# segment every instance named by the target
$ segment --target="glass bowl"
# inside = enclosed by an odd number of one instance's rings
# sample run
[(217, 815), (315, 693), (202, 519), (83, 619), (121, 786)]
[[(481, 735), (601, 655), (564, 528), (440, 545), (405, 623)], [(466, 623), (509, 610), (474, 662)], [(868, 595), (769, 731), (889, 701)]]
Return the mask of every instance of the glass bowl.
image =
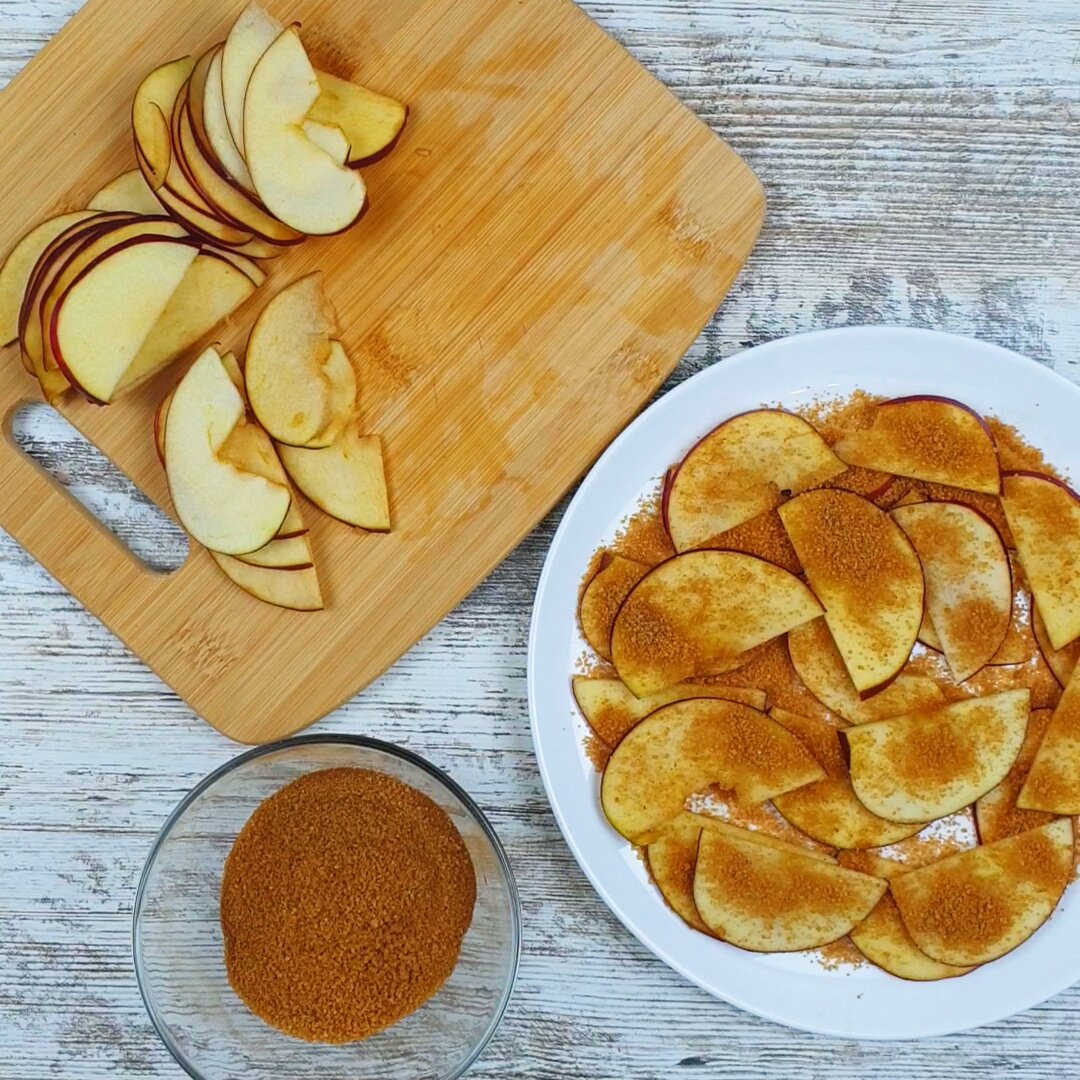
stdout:
[[(445, 774), (415, 755), (391, 745), (363, 737), (311, 735), (250, 750), (212, 773), (189, 793), (164, 824), (145, 865), (135, 901), (133, 934), (134, 960), (139, 987), (153, 1025), (178, 1063), (196, 1080), (280, 1080), (333, 1080), (451, 1080), (462, 1075), (478, 1057), (502, 1018), (513, 987), (520, 951), (520, 907), (511, 869), (495, 832), (469, 796)], [(253, 1015), (232, 991), (226, 976), (218, 897), (225, 860), (239, 831), (262, 800), (304, 773), (342, 766), (363, 767), (392, 775), (429, 796), (449, 814), (471, 855), (476, 874), (477, 896), (472, 923), (463, 941), (458, 965), (443, 987), (421, 1009), (367, 1040), (336, 1046), (308, 1043), (282, 1034)]]

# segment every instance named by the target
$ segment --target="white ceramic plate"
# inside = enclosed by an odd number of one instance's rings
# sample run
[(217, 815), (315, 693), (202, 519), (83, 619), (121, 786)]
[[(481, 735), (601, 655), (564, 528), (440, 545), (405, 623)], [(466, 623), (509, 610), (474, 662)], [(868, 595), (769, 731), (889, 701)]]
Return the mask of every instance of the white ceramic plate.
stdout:
[(764, 404), (796, 407), (816, 398), (842, 397), (859, 388), (888, 397), (927, 393), (953, 397), (1016, 426), (1059, 470), (1080, 476), (1080, 389), (1039, 364), (996, 346), (931, 331), (883, 327), (838, 329), (787, 338), (743, 352), (687, 380), (648, 409), (614, 441), (585, 479), (558, 529), (540, 579), (530, 633), (528, 679), (532, 732), (542, 776), (559, 825), (579, 864), (614, 914), (657, 957), (709, 992), (737, 1006), (786, 1025), (848, 1038), (912, 1038), (946, 1034), (992, 1022), (1035, 1005), (1080, 979), (1080, 885), (1073, 885), (1050, 921), (1016, 951), (959, 979), (922, 984), (907, 982), (871, 968), (828, 970), (801, 954), (762, 955), (746, 952), (692, 931), (665, 906), (630, 846), (609, 827), (600, 810), (598, 776), (581, 748), (587, 729), (571, 695), (570, 675), (584, 647), (576, 625), (576, 594), (593, 552), (612, 535), (642, 497), (656, 490), (664, 471), (702, 435), (727, 417)]

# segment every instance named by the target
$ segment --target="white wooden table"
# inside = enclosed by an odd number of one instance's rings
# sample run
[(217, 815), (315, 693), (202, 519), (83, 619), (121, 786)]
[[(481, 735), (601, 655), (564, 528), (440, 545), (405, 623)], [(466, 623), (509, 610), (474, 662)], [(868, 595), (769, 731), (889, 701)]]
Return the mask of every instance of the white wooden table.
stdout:
[[(849, 323), (898, 322), (972, 334), (1012, 347), (1080, 380), (1080, 15), (1073, 0), (590, 0), (585, 7), (749, 159), (767, 186), (771, 208), (761, 243), (725, 306), (676, 373), (673, 382), (748, 345), (793, 332)], [(525, 700), (525, 649), (531, 599), (557, 511), (463, 605), (375, 685), (319, 726), (321, 730), (371, 733), (417, 749), (457, 778), (488, 812), (508, 847), (524, 898), (525, 944), (520, 981), (505, 1022), (472, 1075), (537, 1080), (585, 1077), (687, 1078), (1074, 1077), (1080, 1055), (1080, 987), (1016, 1018), (967, 1035), (913, 1045), (840, 1042), (785, 1030), (714, 1001), (654, 960), (609, 915), (575, 865), (552, 822), (531, 751)], [(154, 1034), (140, 1004), (130, 960), (130, 914), (137, 877), (157, 827), (191, 785), (239, 749), (207, 727), (10, 540), (0, 537), (0, 1077), (11, 1080), (181, 1076)], [(19, 420), (21, 436), (141, 552), (164, 562), (178, 552), (153, 517), (42, 413)], [(78, 6), (78, 0), (0, 0), (0, 86), (8, 80)]]

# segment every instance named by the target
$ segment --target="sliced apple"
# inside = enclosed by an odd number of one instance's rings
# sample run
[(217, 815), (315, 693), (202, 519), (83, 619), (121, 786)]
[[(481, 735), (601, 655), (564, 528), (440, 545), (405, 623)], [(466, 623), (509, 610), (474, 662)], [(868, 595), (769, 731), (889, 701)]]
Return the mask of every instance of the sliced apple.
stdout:
[(943, 646), (941, 640), (932, 623), (924, 606), (924, 612), (923, 617), (917, 637), (919, 642), (938, 652), (943, 652)]
[(143, 238), (109, 251), (83, 271), (60, 298), (46, 327), (51, 349), (66, 377), (92, 399), (106, 403), (112, 400), (125, 374), (199, 252), (191, 243), (175, 240)]
[(285, 28), (258, 4), (253, 2), (244, 9), (234, 23), (223, 46), (221, 65), (222, 102), (233, 143), (242, 157), (245, 153), (244, 108), (250, 80), (258, 62)]
[(341, 129), (350, 146), (347, 162), (352, 168), (372, 163), (394, 146), (404, 128), (408, 113), (407, 107), (398, 101), (320, 70), (317, 74), (320, 93), (308, 114), (311, 120), (336, 126)]
[(1022, 569), (1014, 551), (1009, 551), (1010, 574), (1014, 586), (1009, 626), (1004, 641), (990, 661), (991, 665), (1009, 665), (1026, 663), (1036, 655), (1039, 648), (1033, 630), (1033, 604), (1031, 594), (1024, 579)]
[(708, 934), (712, 933), (699, 916), (694, 901), (693, 883), (700, 835), (703, 829), (715, 831), (722, 835), (738, 837), (776, 850), (804, 852), (814, 858), (827, 863), (836, 862), (830, 855), (793, 845), (765, 834), (735, 827), (712, 816), (684, 811), (669, 823), (660, 836), (646, 847), (645, 856), (650, 875), (669, 906), (693, 928)]
[(381, 440), (378, 435), (362, 435), (359, 418), (354, 418), (332, 445), (324, 449), (307, 449), (278, 444), (278, 452), (289, 476), (299, 489), (325, 513), (347, 523), (369, 531), (386, 532), (391, 524)]
[(969, 506), (948, 502), (927, 502), (893, 509), (892, 514), (913, 545), (921, 564), (926, 588), (925, 609), (955, 679), (961, 683), (990, 662), (1005, 641), (1012, 615), (1013, 589), (1009, 560), (1003, 541), (990, 521)]
[(135, 93), (132, 110), (132, 126), (137, 152), (137, 159), (149, 187), (156, 193), (165, 183), (173, 167), (171, 138), (169, 121), (174, 103), (194, 67), (194, 58), (185, 56), (160, 66), (152, 71), (140, 84)]
[(838, 849), (858, 849), (883, 846), (897, 842), (920, 831), (922, 824), (902, 824), (885, 820), (870, 812), (855, 795), (840, 742), (840, 729), (822, 720), (803, 716), (774, 706), (769, 713), (770, 717), (789, 731), (805, 745), (826, 773), (825, 779), (773, 797), (773, 805), (789, 824), (819, 842)]
[(611, 636), (615, 618), (621, 605), (637, 583), (652, 568), (647, 564), (617, 556), (608, 555), (606, 563), (591, 580), (583, 593), (579, 609), (579, 621), (583, 635), (591, 647), (605, 660), (611, 661)]
[(1057, 819), (1040, 827), (1009, 838), (968, 850), (895, 877), (890, 886), (906, 928), (918, 948), (941, 963), (963, 966), (988, 962), (1004, 955), (1030, 937), (1050, 917), (1073, 873), (1073, 825), (1070, 819)]
[(284, 288), (267, 304), (254, 325), (248, 343), (245, 370), (248, 398), (259, 421), (277, 442), (316, 448), (333, 443), (336, 435), (327, 440), (324, 433), (349, 421), (355, 408), (356, 388), (355, 372), (342, 347), (332, 341), (333, 316), (323, 292), (321, 274), (313, 272)]
[(797, 577), (763, 560), (739, 553), (719, 551), (696, 551), (674, 557), (651, 570), (636, 586), (618, 611), (612, 635), (612, 659), (621, 679), (638, 696), (649, 695), (681, 681), (715, 672), (753, 648), (821, 614), (821, 608), (811, 591)]
[(100, 211), (130, 211), (147, 215), (159, 215), (165, 213), (165, 209), (150, 188), (140, 169), (135, 169), (120, 174), (96, 192), (87, 204), (90, 209)]
[(717, 699), (696, 699), (663, 706), (641, 721), (618, 743), (604, 769), (601, 786), (601, 802), (605, 815), (616, 830), (634, 843), (645, 843), (682, 810), (687, 797), (712, 785), (732, 790), (740, 804), (754, 804), (824, 777), (823, 771), (803, 745), (783, 727), (748, 706)]
[(271, 214), (298, 231), (312, 236), (341, 232), (359, 217), (366, 203), (365, 185), (357, 172), (337, 163), (329, 154), (309, 140), (302, 125), (320, 93), (318, 79), (294, 27), (283, 32), (260, 58), (251, 75), (244, 102), (244, 139), (243, 150), (257, 193)]
[(771, 510), (720, 534), (708, 545), (713, 548), (740, 552), (758, 557), (774, 563), (792, 574), (801, 575), (802, 567), (776, 510)]
[(675, 702), (697, 698), (718, 698), (745, 704), (763, 712), (766, 705), (766, 693), (760, 690), (714, 684), (699, 684), (683, 683), (654, 695), (638, 698), (618, 679), (575, 676), (572, 685), (575, 699), (583, 715), (597, 737), (609, 747), (614, 747), (630, 729), (656, 709)]
[(989, 428), (979, 415), (962, 403), (939, 397), (925, 396), (893, 399), (876, 406), (871, 426), (849, 432), (835, 445), (835, 451), (845, 462), (913, 478), (997, 495), (1001, 487), (996, 446)]
[(880, 691), (865, 699), (860, 698), (824, 619), (815, 619), (789, 632), (787, 640), (789, 655), (800, 680), (824, 707), (851, 724), (862, 724), (944, 704), (944, 695), (935, 681), (927, 676), (902, 673)]
[(931, 711), (920, 712), (850, 728), (843, 733), (850, 752), (850, 773), (856, 796), (873, 814), (895, 822), (925, 822), (945, 816), (970, 804), (1001, 782), (1010, 770), (1023, 744), (1030, 708), (1030, 690), (1017, 689), (951, 703)]
[(881, 688), (897, 675), (910, 655), (922, 620), (924, 597), (923, 573), (911, 543), (887, 513), (859, 496), (839, 490), (819, 490), (797, 496), (782, 506), (779, 513), (806, 573), (806, 580), (825, 608), (825, 620), (859, 695)]
[(286, 569), (302, 568), (311, 565), (313, 561), (307, 534), (283, 539), (273, 539), (258, 551), (238, 557), (243, 561), (251, 565), (269, 568)]
[(151, 377), (189, 349), (229, 315), (254, 292), (256, 286), (251, 278), (229, 260), (208, 249), (203, 249), (191, 264), (180, 284), (174, 292), (118, 384), (116, 394), (135, 386)]
[(694, 899), (699, 916), (712, 933), (733, 945), (758, 952), (783, 952), (820, 947), (846, 935), (872, 911), (887, 888), (886, 881), (824, 861), (793, 846), (784, 850), (726, 833), (703, 829), (700, 837), (694, 877)]
[(720, 425), (693, 447), (676, 471), (667, 498), (666, 525), (677, 552), (714, 545), (715, 537), (780, 505), (788, 495), (814, 487), (843, 472), (846, 468), (811, 424), (796, 415), (773, 409), (762, 409), (738, 415)]
[(1036, 709), (1031, 712), (1022, 747), (1009, 772), (999, 784), (977, 800), (974, 807), (976, 825), (980, 843), (988, 844), (1042, 825), (1049, 821), (1054, 815), (1044, 811), (1024, 809), (1017, 806), (1017, 799), (1026, 780), (1040, 743), (1047, 730), (1053, 712), (1049, 709)]
[(224, 446), (244, 419), (244, 403), (215, 350), (209, 348), (196, 360), (175, 389), (168, 411), (164, 442), (166, 474), (176, 513), (186, 530), (205, 547), (223, 554), (242, 555), (263, 547), (275, 536), (286, 517), (292, 497), (288, 487), (249, 471), (242, 470), (220, 456)]
[[(970, 966), (957, 966), (941, 963), (929, 957), (918, 948), (905, 927), (891, 892), (887, 891), (870, 914), (850, 932), (851, 941), (867, 960), (891, 974), (912, 981), (934, 981), (961, 976), (974, 969)], [(840, 865), (875, 876), (890, 882), (910, 869), (903, 864), (865, 852), (855, 853), (845, 852), (840, 855)]]
[(244, 190), (253, 193), (254, 187), (247, 166), (234, 141), (229, 127), (224, 103), (222, 73), (222, 58), (224, 45), (213, 50), (204, 81), (197, 87), (193, 84), (191, 100), (192, 119), (196, 135), (204, 145), (204, 149), (221, 167), (224, 173)]
[(1003, 507), (1017, 546), (1017, 552), (1053, 649), (1060, 650), (1080, 636), (1080, 497), (1061, 481), (1047, 475), (1025, 472), (1010, 472), (1003, 476)]
[(211, 555), (226, 575), (243, 589), (258, 600), (284, 608), (301, 611), (321, 610), (324, 606), (316, 570), (313, 565), (285, 568), (271, 568), (254, 565), (238, 558), (211, 551)]
[(1048, 666), (1061, 686), (1066, 686), (1080, 659), (1080, 639), (1074, 640), (1060, 649), (1054, 649), (1050, 641), (1047, 629), (1038, 608), (1034, 602), (1031, 609), (1031, 623), (1034, 636), (1040, 651)]
[(350, 150), (348, 141), (343, 131), (338, 126), (307, 119), (302, 125), (302, 130), (307, 138), (326, 153), (339, 165), (343, 165), (348, 161)]
[(1080, 814), (1080, 676), (1075, 669), (1057, 705), (1044, 735), (1039, 744), (1026, 779), (1017, 799), (1017, 807), (1027, 810), (1040, 810), (1058, 814)]
[(97, 216), (91, 209), (59, 215), (42, 222), (23, 236), (8, 255), (0, 269), (0, 346), (11, 344), (19, 337), (19, 313), (31, 276), (40, 257), (52, 241), (68, 230), (71, 226)]

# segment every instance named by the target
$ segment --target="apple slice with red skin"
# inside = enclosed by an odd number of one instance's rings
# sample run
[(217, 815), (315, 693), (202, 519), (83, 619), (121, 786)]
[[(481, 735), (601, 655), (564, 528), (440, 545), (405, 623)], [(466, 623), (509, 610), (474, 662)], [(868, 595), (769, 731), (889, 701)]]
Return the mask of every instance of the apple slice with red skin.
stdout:
[(318, 78), (301, 43), (295, 26), (283, 32), (260, 58), (251, 75), (244, 101), (244, 153), (258, 196), (271, 214), (296, 231), (310, 235), (327, 235), (343, 231), (359, 218), (366, 204), (366, 188), (358, 173), (339, 163), (309, 139), (301, 127), (319, 95)]
[[(245, 459), (257, 448), (251, 439), (237, 439), (244, 426), (244, 403), (215, 350), (209, 348), (198, 358), (174, 389), (164, 429), (165, 469), (173, 504), (182, 525), (196, 541), (221, 554), (242, 555), (258, 550), (275, 537), (286, 517), (293, 498), (288, 486), (266, 476), (250, 468), (240, 468), (226, 456), (231, 448), (233, 459)], [(255, 430), (256, 437), (266, 434)]]
[(925, 609), (955, 679), (961, 683), (991, 661), (1006, 639), (1012, 615), (1013, 586), (1008, 556), (1004, 543), (990, 521), (973, 508), (954, 502), (926, 502), (893, 509), (892, 515), (912, 543), (921, 564), (926, 588)]
[(1003, 474), (1003, 507), (1016, 543), (1018, 556), (1053, 650), (1061, 650), (1080, 636), (1080, 497), (1062, 481), (1048, 475), (1020, 471)]
[(742, 654), (821, 614), (822, 609), (811, 590), (795, 576), (767, 561), (740, 553), (706, 550), (681, 554), (658, 565), (640, 580), (618, 611), (612, 634), (612, 659), (621, 679), (638, 696), (644, 696), (717, 669), (717, 665), (737, 661)]
[(89, 209), (100, 211), (129, 211), (146, 215), (160, 215), (166, 213), (165, 209), (149, 187), (140, 169), (134, 169), (120, 174), (96, 192), (88, 203)]
[(855, 794), (869, 811), (887, 820), (905, 823), (925, 822), (946, 816), (971, 804), (1005, 778), (1019, 753), (1025, 735), (1030, 708), (1030, 691), (1025, 688), (950, 703), (931, 711), (918, 712), (846, 729), (843, 734), (850, 753), (850, 773)]
[(41, 222), (22, 237), (11, 250), (0, 268), (0, 346), (6, 346), (19, 338), (19, 312), (35, 269), (39, 259), (53, 241), (66, 232), (72, 226), (96, 216), (92, 210), (87, 210), (58, 215)]
[(284, 27), (258, 4), (251, 2), (240, 14), (233, 24), (222, 49), (221, 75), (223, 106), (233, 143), (241, 156), (246, 158), (244, 123), (245, 101), (251, 77), (258, 62), (283, 31)]
[(1014, 552), (1009, 551), (1010, 570), (1014, 589), (1009, 627), (1002, 645), (991, 659), (989, 664), (1005, 666), (1026, 663), (1036, 655), (1038, 648), (1032, 627), (1033, 613), (1033, 604), (1030, 592), (1023, 584), (1023, 573)]
[(787, 638), (788, 650), (795, 671), (810, 693), (827, 709), (848, 723), (857, 725), (943, 704), (945, 699), (940, 688), (933, 679), (923, 675), (902, 672), (879, 692), (865, 698), (858, 694), (824, 619), (815, 619), (790, 631)]
[(174, 102), (194, 66), (194, 59), (189, 55), (158, 66), (143, 79), (136, 91), (132, 107), (132, 126), (138, 163), (151, 190), (155, 192), (163, 186), (174, 169), (169, 119)]
[(229, 128), (224, 104), (221, 68), (224, 45), (212, 49), (205, 77), (200, 81), (192, 80), (189, 86), (191, 117), (194, 133), (206, 157), (219, 171), (221, 175), (248, 193), (254, 194), (254, 189), (246, 163), (236, 146)]
[(278, 444), (278, 453), (291, 480), (313, 502), (328, 515), (367, 531), (386, 532), (390, 530), (391, 522), (381, 439), (378, 435), (363, 435), (359, 417), (354, 417), (333, 444), (323, 449), (310, 449)]
[(825, 608), (825, 619), (858, 693), (863, 696), (882, 688), (898, 675), (908, 659), (923, 618), (924, 588), (922, 568), (910, 542), (889, 514), (859, 496), (839, 490), (817, 490), (798, 495), (779, 508), (780, 516), (803, 566), (808, 583)]
[(1033, 601), (1031, 609), (1031, 620), (1033, 633), (1040, 652), (1057, 681), (1063, 687), (1067, 685), (1075, 668), (1080, 660), (1080, 639), (1071, 642), (1059, 650), (1053, 648), (1037, 605)]
[[(1004, 955), (1029, 938), (1051, 915), (1073, 874), (1073, 825), (1070, 819), (1062, 818), (1015, 836), (964, 851), (896, 877), (890, 886), (906, 929), (919, 949), (939, 962), (960, 966), (985, 963)], [(972, 912), (981, 913), (973, 922)]]
[(616, 615), (623, 602), (637, 583), (651, 569), (648, 564), (615, 555), (605, 554), (605, 561), (584, 590), (579, 607), (579, 621), (584, 638), (602, 659), (611, 661), (611, 637)]
[(879, 404), (874, 410), (871, 426), (849, 432), (833, 448), (845, 462), (913, 478), (994, 494), (1001, 490), (997, 451), (993, 436), (985, 421), (970, 408), (954, 400), (932, 396), (895, 398)]
[(1017, 807), (1024, 810), (1039, 810), (1057, 814), (1080, 815), (1080, 669), (1075, 669), (1058, 703), (1054, 709), (1048, 726), (1038, 746), (1030, 768), (1016, 801)]
[(310, 565), (281, 568), (257, 566), (244, 560), (211, 551), (209, 553), (225, 574), (237, 585), (256, 599), (280, 607), (297, 611), (316, 611), (325, 608), (315, 566)]
[(730, 418), (703, 438), (690, 450), (676, 471), (668, 492), (666, 518), (668, 530), (677, 552), (711, 545), (715, 537), (780, 505), (787, 494), (813, 488), (843, 472), (846, 468), (811, 424), (796, 415), (775, 409), (759, 409)]
[(408, 114), (407, 106), (393, 99), (320, 70), (317, 74), (319, 86), (319, 96), (307, 114), (310, 119), (339, 127), (348, 141), (350, 149), (346, 164), (355, 168), (371, 164), (385, 156), (396, 144), (405, 126)]

